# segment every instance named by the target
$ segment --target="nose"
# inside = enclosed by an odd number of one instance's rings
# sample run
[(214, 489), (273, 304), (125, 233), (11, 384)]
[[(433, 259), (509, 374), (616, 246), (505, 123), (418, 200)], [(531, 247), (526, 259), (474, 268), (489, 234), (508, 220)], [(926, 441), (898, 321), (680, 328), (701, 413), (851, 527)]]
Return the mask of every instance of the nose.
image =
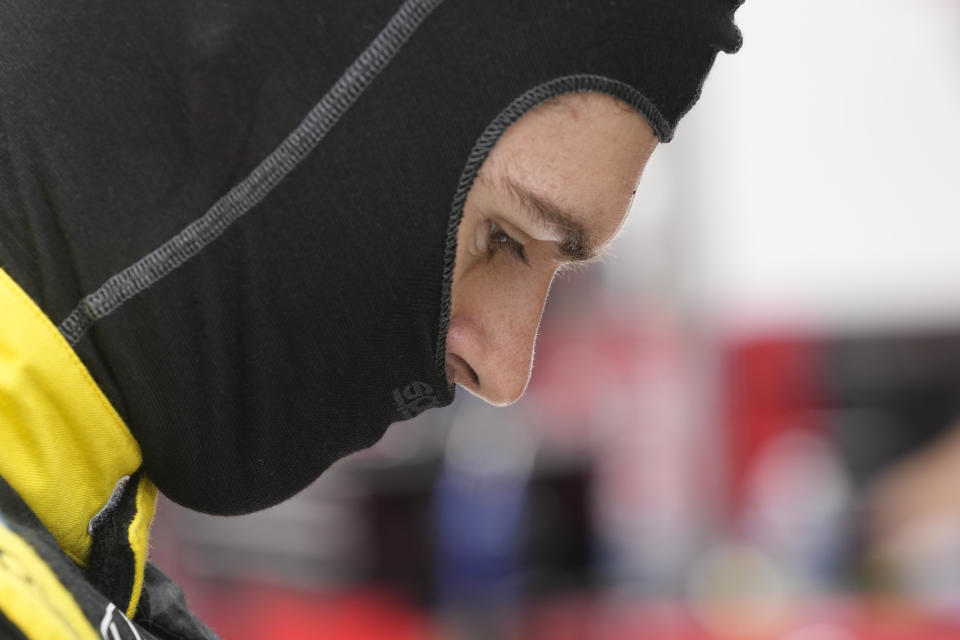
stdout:
[(530, 376), (537, 331), (554, 272), (524, 268), (519, 275), (515, 272), (507, 277), (493, 273), (473, 273), (454, 283), (451, 304), (451, 316), (446, 343), (448, 372), (458, 384), (493, 405), (502, 406), (516, 402), (524, 391)]

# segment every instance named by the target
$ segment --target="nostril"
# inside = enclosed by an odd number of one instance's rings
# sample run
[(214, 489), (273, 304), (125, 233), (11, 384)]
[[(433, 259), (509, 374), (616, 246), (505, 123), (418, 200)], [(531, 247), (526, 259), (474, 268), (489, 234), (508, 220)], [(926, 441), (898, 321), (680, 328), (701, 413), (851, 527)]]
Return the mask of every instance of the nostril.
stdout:
[(472, 382), (474, 386), (479, 386), (479, 377), (473, 368), (461, 357), (455, 354), (449, 353), (446, 355), (447, 373), (448, 381), (452, 379), (462, 382), (468, 379)]

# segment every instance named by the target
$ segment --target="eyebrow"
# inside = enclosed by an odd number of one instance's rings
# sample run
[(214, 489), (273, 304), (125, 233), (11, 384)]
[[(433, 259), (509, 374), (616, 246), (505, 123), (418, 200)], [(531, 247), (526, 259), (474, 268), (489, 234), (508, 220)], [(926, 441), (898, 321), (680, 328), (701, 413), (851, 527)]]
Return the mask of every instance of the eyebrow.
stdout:
[(533, 216), (539, 223), (552, 228), (559, 232), (561, 239), (556, 243), (561, 257), (571, 262), (589, 262), (598, 259), (599, 252), (590, 241), (587, 231), (582, 224), (577, 221), (576, 217), (548, 199), (531, 191), (522, 185), (509, 178), (504, 181), (508, 189), (528, 214)]

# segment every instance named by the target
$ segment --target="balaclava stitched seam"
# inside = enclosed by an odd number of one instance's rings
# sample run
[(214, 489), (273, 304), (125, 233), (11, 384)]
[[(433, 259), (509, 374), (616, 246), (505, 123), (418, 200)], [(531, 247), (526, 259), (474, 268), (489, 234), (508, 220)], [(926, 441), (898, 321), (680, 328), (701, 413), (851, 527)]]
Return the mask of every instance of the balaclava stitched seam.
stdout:
[(323, 0), (235, 0), (225, 5), (172, 0), (148, 6), (14, 0), (0, 30), (0, 264), (61, 328), (142, 447), (145, 473), (175, 502), (210, 513), (245, 513), (275, 504), (303, 488), (338, 458), (376, 442), (389, 424), (453, 400), (443, 363), (457, 231), (467, 195), (482, 162), (509, 125), (546, 99), (572, 92), (595, 91), (611, 95), (638, 109), (664, 143), (695, 100), (718, 51), (739, 49), (741, 37), (732, 20), (738, 0), (406, 0), (330, 3)]

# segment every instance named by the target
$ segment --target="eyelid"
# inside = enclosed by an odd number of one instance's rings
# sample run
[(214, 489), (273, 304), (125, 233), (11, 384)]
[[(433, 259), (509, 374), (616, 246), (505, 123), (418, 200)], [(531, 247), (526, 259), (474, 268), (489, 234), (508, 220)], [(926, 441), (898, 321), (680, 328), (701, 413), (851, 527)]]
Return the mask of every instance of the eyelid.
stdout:
[(536, 239), (524, 230), (508, 221), (500, 219), (495, 220), (491, 218), (490, 222), (498, 227), (502, 231), (522, 244), (526, 245), (529, 242), (535, 241)]
[(532, 230), (542, 232), (539, 234), (531, 234), (528, 230), (515, 225), (507, 221), (498, 221), (497, 224), (503, 231), (514, 237), (518, 237), (522, 238), (521, 243), (526, 246), (530, 243), (549, 243), (554, 245), (556, 259), (561, 262), (566, 262), (570, 260), (569, 256), (562, 251), (561, 244), (565, 238), (564, 233), (558, 228), (548, 224), (536, 225)]
[(517, 240), (514, 233), (504, 227), (504, 225), (490, 218), (487, 222), (488, 230), (488, 244), (495, 234), (502, 234), (507, 240), (504, 244), (503, 242), (495, 244), (491, 243), (487, 247), (488, 256), (492, 257), (495, 252), (505, 248), (510, 250), (515, 257), (526, 265), (529, 265), (529, 261), (526, 255), (524, 242)]
[[(549, 243), (553, 246), (555, 258), (559, 264), (600, 261), (602, 254), (583, 260), (571, 260), (568, 254), (563, 251), (561, 244), (564, 240), (565, 236), (558, 228), (545, 225), (536, 228), (544, 232), (543, 236), (532, 235), (525, 230), (509, 222), (498, 218), (496, 222), (490, 218), (490, 223), (495, 225), (505, 234), (515, 239), (519, 236), (521, 240), (516, 241), (523, 246), (537, 242)], [(524, 260), (525, 265), (530, 263)]]

